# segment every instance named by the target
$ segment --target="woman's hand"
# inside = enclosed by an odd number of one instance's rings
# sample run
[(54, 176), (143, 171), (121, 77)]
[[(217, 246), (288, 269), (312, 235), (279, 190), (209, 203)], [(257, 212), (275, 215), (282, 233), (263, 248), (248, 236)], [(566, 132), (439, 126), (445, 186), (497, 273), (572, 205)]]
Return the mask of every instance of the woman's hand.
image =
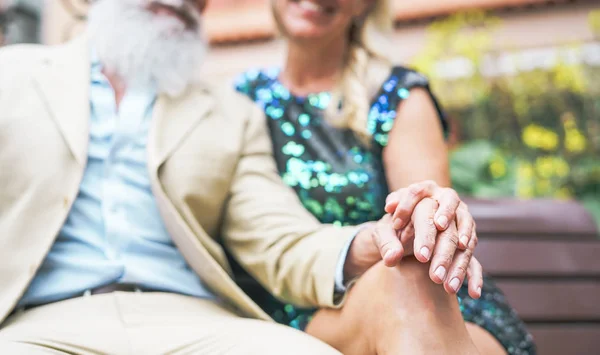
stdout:
[[(481, 264), (472, 256), (477, 243), (474, 221), (465, 204), (461, 202), (454, 190), (440, 187), (429, 181), (395, 191), (388, 197), (386, 211), (390, 212), (379, 221), (363, 228), (353, 243), (349, 257), (353, 260), (345, 271), (349, 278), (358, 276), (377, 261), (383, 260), (384, 264), (390, 267), (397, 265), (403, 256), (415, 254), (416, 259), (424, 263), (431, 261), (430, 278), (438, 284), (444, 283), (445, 290), (450, 293), (456, 293), (468, 275), (469, 281), (469, 294), (474, 298), (480, 297), (483, 280)], [(459, 234), (463, 240), (459, 242)]]
[(424, 218), (416, 219), (421, 223), (426, 222), (429, 228), (422, 224), (421, 233), (416, 234), (416, 241), (420, 245), (415, 245), (415, 256), (422, 261), (427, 261), (431, 255), (431, 251), (435, 242), (435, 230), (444, 231), (451, 225), (451, 221), (455, 220), (458, 228), (458, 246), (462, 249), (466, 249), (472, 238), (476, 239), (475, 224), (466, 204), (460, 200), (459, 196), (453, 189), (441, 187), (433, 181), (426, 181), (414, 184), (391, 193), (387, 196), (385, 211), (392, 215), (394, 229), (400, 231), (409, 225), (412, 220), (414, 224), (414, 212), (418, 204), (426, 198), (431, 198), (439, 204), (433, 217), (428, 215)]

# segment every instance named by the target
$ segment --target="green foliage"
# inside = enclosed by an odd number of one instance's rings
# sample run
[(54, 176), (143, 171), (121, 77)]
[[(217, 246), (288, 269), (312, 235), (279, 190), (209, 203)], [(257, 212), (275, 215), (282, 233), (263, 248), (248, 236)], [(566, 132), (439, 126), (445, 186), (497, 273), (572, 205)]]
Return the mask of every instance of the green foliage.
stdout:
[[(454, 185), (460, 193), (483, 197), (517, 196), (522, 198), (549, 197), (565, 199), (578, 198), (600, 222), (600, 86), (594, 85), (600, 78), (600, 69), (572, 63), (558, 56), (553, 64), (542, 70), (517, 71), (509, 76), (484, 76), (484, 64), (498, 59), (505, 53), (493, 53), (491, 35), (501, 24), (499, 19), (477, 12), (453, 16), (431, 25), (428, 32), (428, 40), (421, 54), (416, 57), (414, 66), (430, 77), (434, 88), (448, 112), (454, 128), (452, 135), (463, 143), (451, 154), (451, 172)], [(473, 65), (472, 75), (467, 78), (449, 80), (442, 77), (436, 70), (436, 63), (455, 56), (468, 59)], [(600, 35), (600, 10), (590, 14), (589, 21), (592, 30)], [(580, 47), (571, 45), (563, 50), (575, 53)]]
[(453, 152), (450, 159), (451, 175), (454, 187), (460, 194), (490, 198), (494, 198), (514, 195), (516, 184), (514, 169), (510, 168), (515, 162), (507, 157), (489, 141), (485, 140), (474, 140), (463, 144)]

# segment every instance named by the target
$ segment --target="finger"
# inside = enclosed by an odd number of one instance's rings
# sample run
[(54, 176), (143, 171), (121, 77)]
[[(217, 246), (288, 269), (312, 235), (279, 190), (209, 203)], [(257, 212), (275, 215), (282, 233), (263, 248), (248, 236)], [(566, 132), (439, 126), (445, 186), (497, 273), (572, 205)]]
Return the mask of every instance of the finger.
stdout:
[(476, 257), (472, 257), (469, 266), (467, 273), (468, 281), (468, 288), (469, 294), (473, 299), (477, 299), (481, 297), (482, 293), (483, 281), (483, 274), (482, 267)]
[(390, 222), (379, 222), (373, 231), (372, 237), (374, 242), (379, 250), (383, 261), (386, 266), (391, 267), (397, 265), (400, 260), (401, 260), (403, 252), (403, 247), (394, 230)]
[(471, 237), (474, 232), (475, 228), (475, 224), (474, 220), (472, 216), (464, 204), (461, 202), (457, 211), (456, 218), (457, 223), (458, 227), (459, 243), (459, 247), (464, 250), (468, 247)]
[(435, 220), (437, 226), (440, 230), (444, 230), (449, 227), (450, 222), (455, 220), (457, 210), (461, 201), (457, 193), (452, 189), (448, 188), (444, 188), (435, 197), (439, 204), (439, 207), (436, 213)]
[(414, 226), (412, 222), (407, 225), (407, 226), (397, 233), (397, 235), (403, 247), (403, 257), (409, 255), (414, 255), (414, 250), (413, 250), (415, 234), (414, 230)]
[(432, 181), (425, 181), (419, 183), (413, 184), (398, 192), (392, 200), (392, 203), (386, 205), (386, 211), (391, 208), (392, 217), (395, 229), (399, 230), (400, 229), (407, 225), (417, 204), (425, 198), (433, 196), (435, 190), (438, 186)]
[(447, 276), (450, 269), (457, 250), (458, 241), (458, 237), (455, 223), (451, 223), (453, 224), (447, 229), (439, 234), (436, 244), (430, 267), (430, 278), (436, 283), (440, 284), (447, 280)]
[(458, 250), (455, 254), (453, 262), (451, 266), (444, 284), (444, 287), (447, 292), (453, 294), (457, 293), (463, 283), (466, 276), (469, 265), (473, 254), (471, 249), (467, 248), (466, 250)]
[(414, 228), (414, 253), (416, 258), (421, 262), (427, 262), (430, 260), (438, 232), (433, 220), (437, 206), (437, 202), (432, 199), (428, 198), (421, 201), (416, 207), (413, 215), (412, 216), (412, 221)]
[(414, 225), (411, 221), (406, 227), (402, 229), (399, 233), (400, 240), (405, 250), (410, 244), (411, 248), (414, 241), (415, 233)]
[(386, 203), (384, 209), (386, 213), (393, 213), (397, 205), (401, 198), (401, 194), (407, 191), (405, 190), (407, 189), (401, 189), (390, 193), (386, 198)]

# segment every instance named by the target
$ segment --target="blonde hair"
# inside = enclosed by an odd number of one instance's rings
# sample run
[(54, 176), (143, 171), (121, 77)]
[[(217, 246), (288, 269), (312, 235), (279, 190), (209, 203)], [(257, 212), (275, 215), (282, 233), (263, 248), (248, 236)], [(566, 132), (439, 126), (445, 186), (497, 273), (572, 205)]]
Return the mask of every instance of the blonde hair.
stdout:
[[(329, 121), (337, 126), (351, 129), (363, 143), (369, 144), (371, 137), (367, 124), (371, 95), (369, 88), (371, 81), (369, 77), (370, 66), (376, 62), (384, 62), (388, 67), (391, 63), (386, 50), (388, 43), (387, 38), (393, 27), (393, 21), (391, 7), (391, 0), (372, 0), (373, 3), (363, 16), (352, 23), (348, 34), (348, 51), (343, 72), (337, 87), (333, 90), (331, 103), (326, 110), (326, 116)], [(276, 13), (274, 6), (272, 6), (276, 24), (282, 33), (282, 25)], [(340, 113), (337, 103), (342, 99), (342, 109)]]

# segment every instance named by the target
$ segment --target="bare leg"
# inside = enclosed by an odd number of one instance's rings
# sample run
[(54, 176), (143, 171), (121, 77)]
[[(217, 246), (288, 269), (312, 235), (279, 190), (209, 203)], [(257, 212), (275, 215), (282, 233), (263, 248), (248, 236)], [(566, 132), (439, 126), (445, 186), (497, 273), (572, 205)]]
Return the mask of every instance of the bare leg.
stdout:
[(481, 354), (490, 355), (506, 355), (507, 353), (505, 349), (502, 346), (489, 332), (475, 324), (471, 323), (466, 323), (467, 329), (471, 337), (477, 348)]
[(374, 266), (360, 278), (350, 291), (345, 306), (340, 310), (319, 310), (307, 328), (308, 333), (322, 340), (347, 355), (358, 354), (456, 354), (467, 355), (479, 353), (463, 321), (456, 296), (447, 294), (442, 287), (433, 283), (429, 278), (428, 265), (420, 263), (413, 258), (407, 258), (396, 268), (388, 268), (381, 263)]

